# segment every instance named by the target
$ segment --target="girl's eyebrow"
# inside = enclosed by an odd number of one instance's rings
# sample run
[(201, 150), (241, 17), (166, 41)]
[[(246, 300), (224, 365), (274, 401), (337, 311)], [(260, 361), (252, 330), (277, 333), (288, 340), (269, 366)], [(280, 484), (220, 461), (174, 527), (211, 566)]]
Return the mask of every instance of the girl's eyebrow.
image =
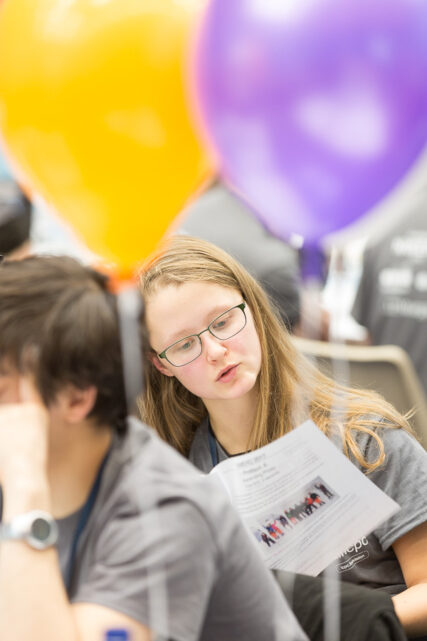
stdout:
[[(200, 328), (199, 331), (203, 331), (208, 325), (220, 315), (236, 305), (240, 304), (236, 302), (234, 306), (231, 302), (230, 304), (217, 305), (208, 312), (205, 317), (205, 326)], [(200, 333), (195, 329), (186, 328), (172, 334), (169, 339), (169, 345), (170, 345), (188, 336), (194, 335)]]

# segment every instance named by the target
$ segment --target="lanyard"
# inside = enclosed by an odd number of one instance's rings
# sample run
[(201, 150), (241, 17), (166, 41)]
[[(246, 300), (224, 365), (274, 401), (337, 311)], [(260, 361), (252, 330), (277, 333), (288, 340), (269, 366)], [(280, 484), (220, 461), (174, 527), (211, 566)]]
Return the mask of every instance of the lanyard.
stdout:
[[(211, 458), (213, 467), (214, 467), (219, 463), (218, 452), (218, 444), (210, 424), (210, 421), (208, 421), (208, 439)], [(247, 452), (242, 452), (242, 453), (230, 455), (226, 453), (229, 458), (242, 454), (249, 453)]]
[(83, 532), (86, 526), (97, 497), (106, 463), (111, 449), (109, 449), (100, 466), (96, 477), (91, 489), (90, 493), (82, 509), (74, 534), (70, 550), (65, 576), (65, 585), (68, 594), (70, 590), (78, 543)]
[(215, 438), (211, 427), (210, 422), (208, 424), (208, 435), (209, 445), (212, 463), (213, 467), (215, 467), (218, 463), (218, 456), (217, 443)]

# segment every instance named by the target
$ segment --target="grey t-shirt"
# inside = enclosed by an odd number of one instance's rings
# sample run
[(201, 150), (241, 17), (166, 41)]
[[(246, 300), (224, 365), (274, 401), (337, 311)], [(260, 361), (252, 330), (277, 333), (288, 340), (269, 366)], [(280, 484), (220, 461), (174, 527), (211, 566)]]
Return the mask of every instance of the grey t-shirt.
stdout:
[[(415, 439), (404, 430), (398, 429), (380, 428), (378, 432), (384, 442), (386, 458), (384, 464), (366, 476), (398, 503), (401, 509), (375, 529), (372, 533), (356, 542), (337, 560), (336, 567), (342, 579), (374, 588), (380, 588), (393, 595), (399, 593), (407, 587), (397, 558), (391, 545), (399, 538), (427, 520), (427, 453)], [(358, 442), (370, 461), (377, 459), (378, 451), (374, 438), (361, 435)], [(359, 470), (361, 466), (353, 460)]]
[(426, 331), (427, 309), (427, 219), (426, 200), (427, 194), (425, 190), (420, 193), (419, 201), (401, 217), (401, 223), (367, 248), (363, 258), (363, 270), (352, 312), (355, 319), (369, 330), (373, 345), (395, 344), (403, 348), (410, 356), (426, 393), (427, 393), (427, 350)]
[[(354, 543), (334, 564), (341, 578), (354, 583), (384, 590), (391, 594), (397, 594), (406, 588), (401, 569), (391, 544), (417, 526), (427, 521), (427, 453), (412, 436), (402, 429), (378, 428), (378, 433), (384, 441), (386, 457), (384, 464), (368, 475), (369, 479), (400, 505), (401, 509), (367, 536)], [(213, 468), (208, 437), (208, 424), (206, 419), (197, 430), (191, 448), (189, 458), (198, 468), (207, 473)], [(374, 461), (377, 457), (378, 452), (375, 440), (361, 433), (359, 439), (359, 445), (370, 461)], [(228, 455), (217, 442), (217, 453), (219, 462), (226, 459)], [(359, 464), (353, 459), (354, 464), (361, 469)]]
[[(172, 639), (176, 641), (221, 641), (250, 640), (307, 641), (275, 582), (264, 566), (262, 560), (227, 500), (208, 478), (197, 471), (182, 457), (139, 422), (131, 420), (126, 438), (116, 438), (105, 468), (97, 500), (79, 543), (70, 592), (70, 601), (94, 603), (120, 611), (156, 631), (159, 639)], [(77, 515), (59, 524), (61, 533), (58, 547), (61, 567), (65, 567), (71, 539), (63, 534), (75, 528)]]

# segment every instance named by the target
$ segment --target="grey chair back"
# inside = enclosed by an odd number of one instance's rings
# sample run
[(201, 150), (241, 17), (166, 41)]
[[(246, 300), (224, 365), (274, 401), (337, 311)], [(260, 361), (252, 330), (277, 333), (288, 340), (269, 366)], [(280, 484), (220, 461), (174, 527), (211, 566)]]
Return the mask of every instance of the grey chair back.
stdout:
[(294, 342), (298, 349), (306, 356), (315, 361), (320, 370), (335, 380), (346, 385), (374, 390), (378, 392), (402, 413), (414, 409), (415, 413), (411, 421), (413, 427), (425, 449), (427, 449), (427, 401), (422, 387), (408, 354), (401, 348), (395, 345), (373, 346), (346, 345), (293, 337)]

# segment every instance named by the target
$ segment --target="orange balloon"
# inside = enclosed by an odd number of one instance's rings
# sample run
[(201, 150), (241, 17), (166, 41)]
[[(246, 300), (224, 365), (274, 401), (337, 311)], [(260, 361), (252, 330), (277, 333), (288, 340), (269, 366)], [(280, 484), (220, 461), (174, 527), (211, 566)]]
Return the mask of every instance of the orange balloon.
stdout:
[(189, 196), (207, 176), (210, 164), (195, 133), (188, 101), (187, 82), (188, 50), (195, 24), (205, 4), (204, 0), (54, 0), (3, 0), (0, 9), (0, 128), (18, 177), (51, 204), (61, 216), (70, 221), (92, 250), (117, 264), (122, 274), (128, 274), (138, 261), (151, 252)]

